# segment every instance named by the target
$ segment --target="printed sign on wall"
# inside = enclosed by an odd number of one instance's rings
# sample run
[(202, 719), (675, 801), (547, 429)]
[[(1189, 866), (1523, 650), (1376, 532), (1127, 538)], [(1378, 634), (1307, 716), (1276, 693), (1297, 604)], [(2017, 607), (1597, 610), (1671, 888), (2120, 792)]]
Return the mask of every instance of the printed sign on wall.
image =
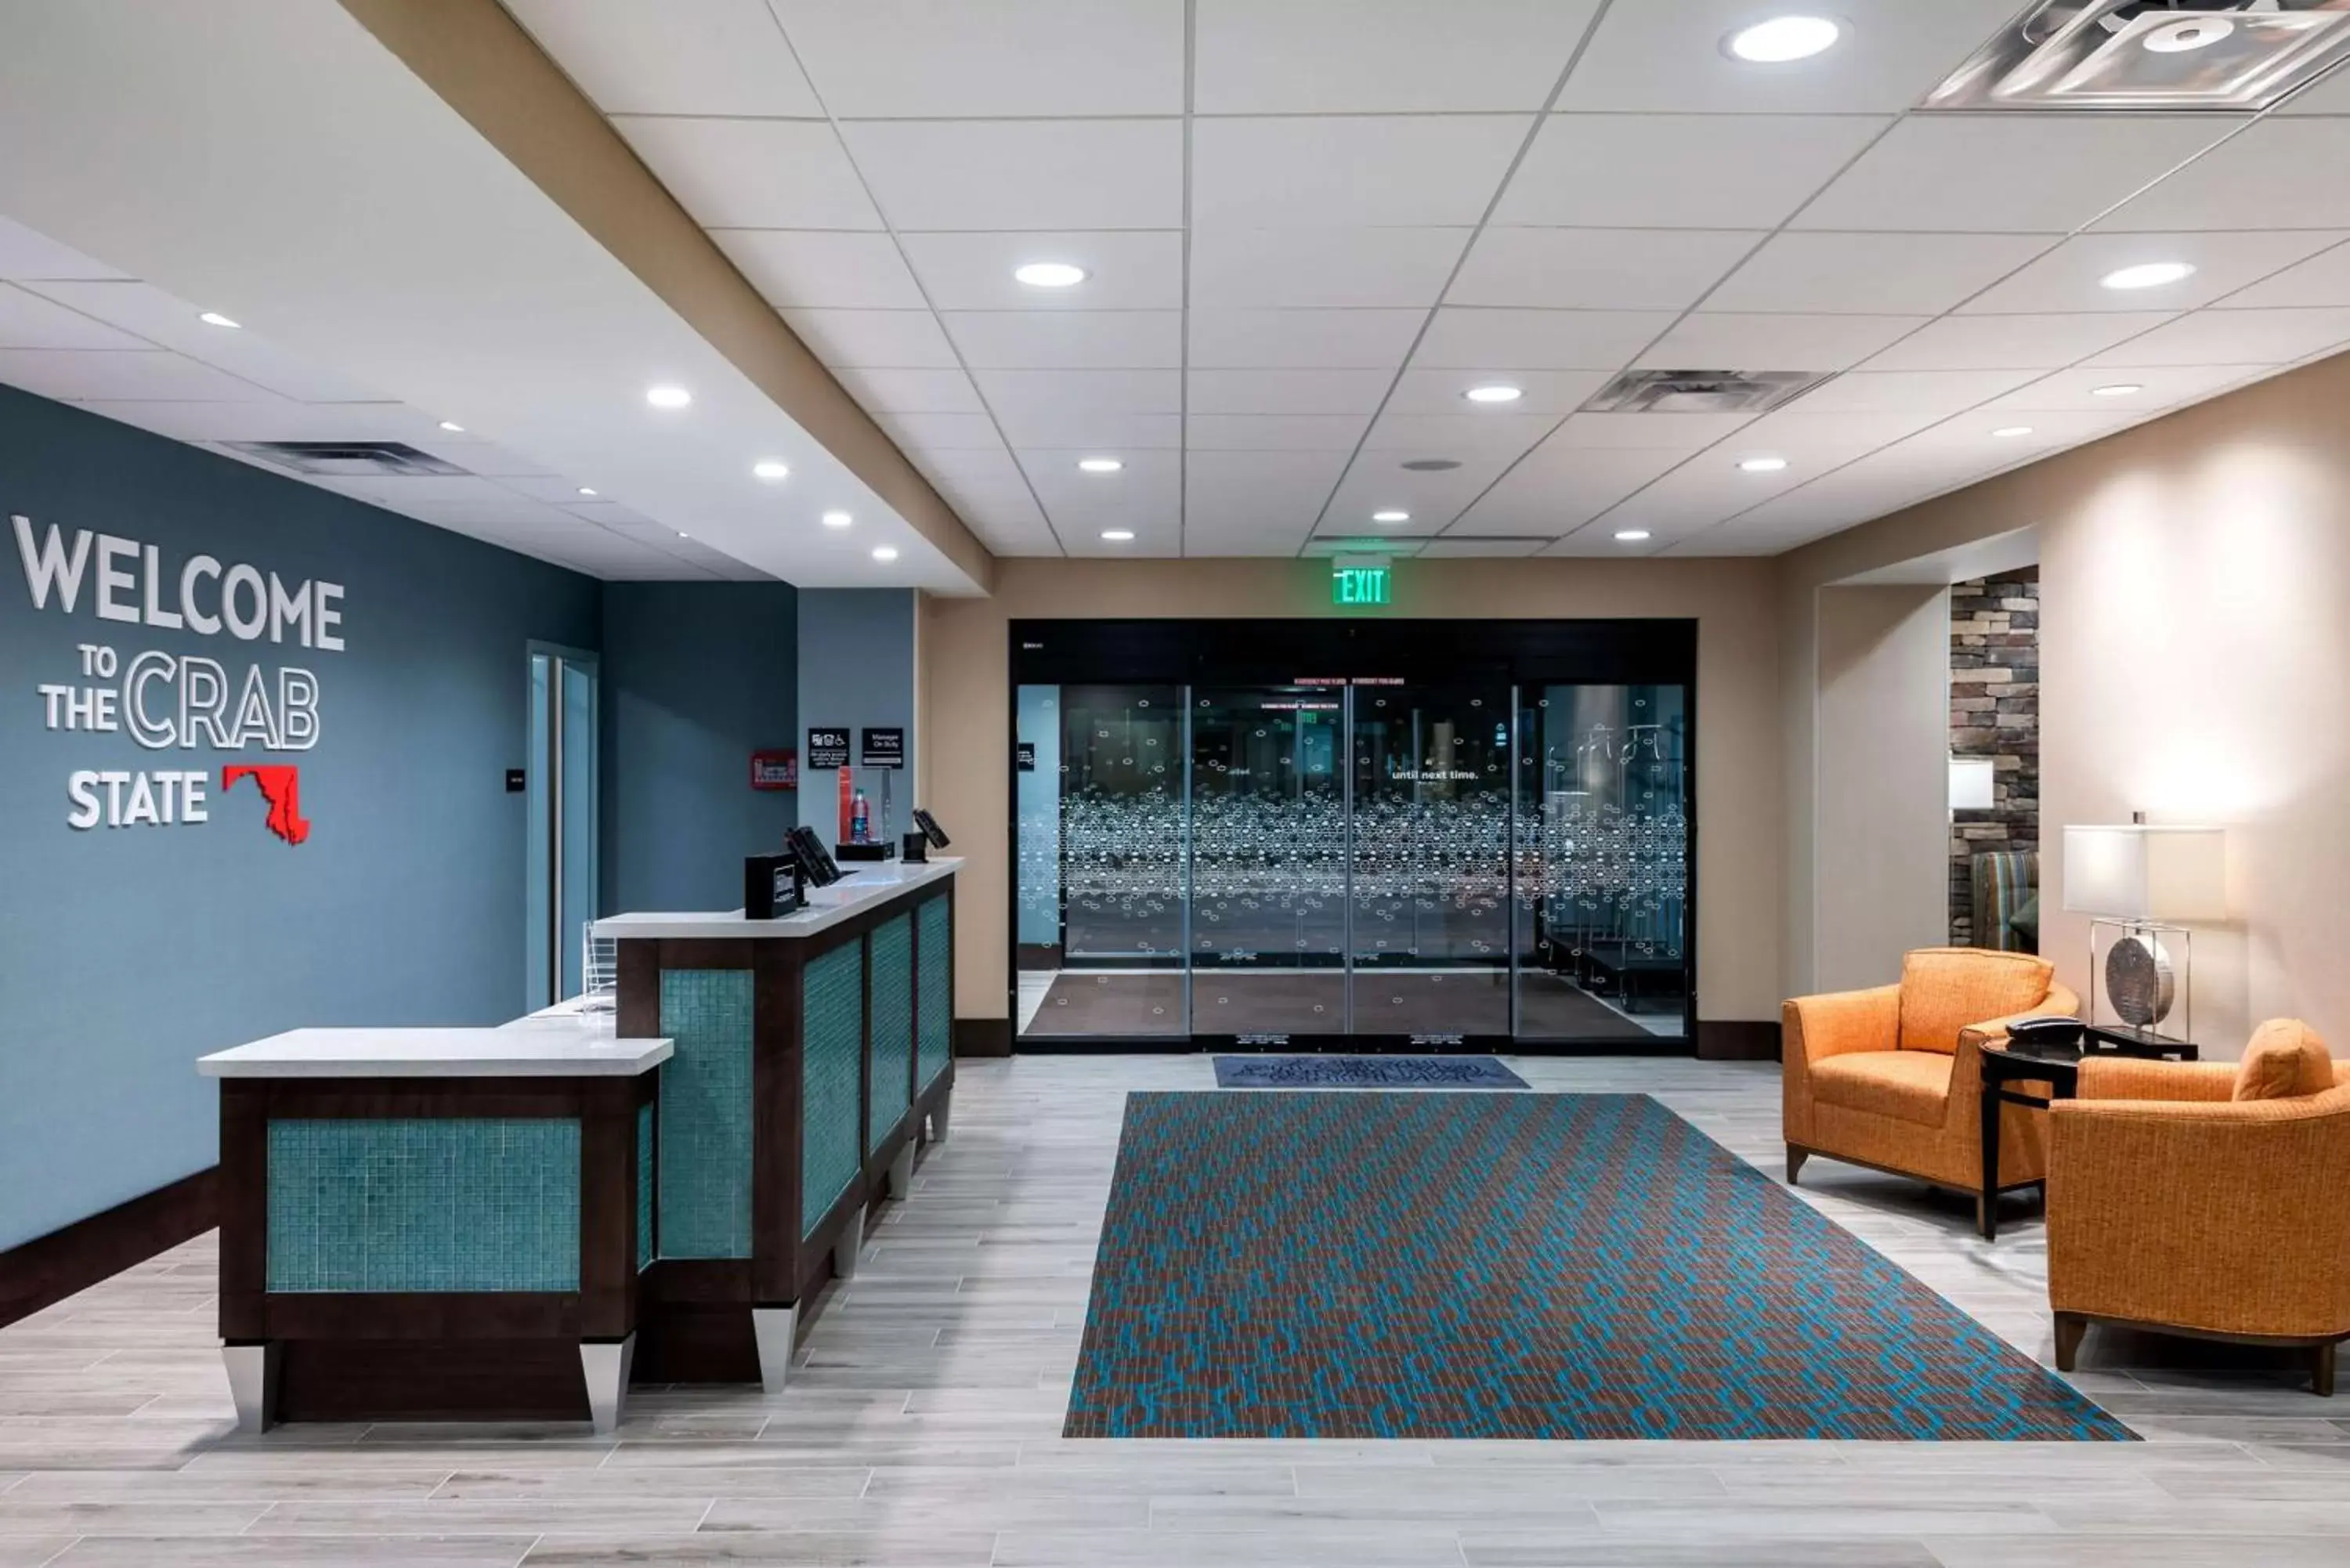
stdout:
[[(158, 546), (81, 528), (70, 533), (13, 514), (10, 519), (31, 607), (126, 626), (227, 639), (223, 653), (237, 642), (341, 654), (344, 586), (321, 580), (286, 581), (276, 573), (201, 554), (168, 563)], [(218, 658), (146, 648), (125, 654), (109, 640), (77, 643), (75, 666), (35, 685), (47, 730), (69, 733), (125, 734), (148, 752), (306, 753), (321, 735), (321, 686), (308, 665), (254, 658), (235, 670)], [(213, 769), (180, 767), (149, 769), (77, 769), (66, 775), (67, 824), (73, 828), (202, 825), (210, 821)], [(249, 775), (266, 809), (264, 825), (288, 846), (305, 842), (312, 824), (300, 814), (298, 765), (247, 761), (219, 767), (218, 790), (224, 795)]]
[(751, 753), (751, 787), (757, 791), (788, 791), (796, 789), (798, 781), (797, 755), (793, 750), (784, 748), (758, 750)]
[(807, 732), (806, 763), (812, 772), (831, 770), (849, 765), (851, 737), (847, 727), (810, 727)]
[(905, 766), (904, 731), (901, 727), (867, 728), (862, 730), (859, 750), (862, 766), (901, 770)]

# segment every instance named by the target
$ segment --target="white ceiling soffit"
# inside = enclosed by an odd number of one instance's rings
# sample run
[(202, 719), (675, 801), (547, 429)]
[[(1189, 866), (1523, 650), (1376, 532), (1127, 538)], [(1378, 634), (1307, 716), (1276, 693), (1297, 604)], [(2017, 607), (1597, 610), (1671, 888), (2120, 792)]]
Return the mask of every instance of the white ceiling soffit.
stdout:
[[(969, 594), (979, 585), (863, 484), (337, 5), (263, 0), (6, 1), (0, 21), (0, 212), (47, 241), (243, 324), (254, 343), (391, 405), (367, 417), (418, 410), (520, 460), (494, 489), (543, 481), (540, 555), (581, 557), (607, 576), (648, 576), (603, 545), (617, 526), (646, 524), (704, 575), (770, 575), (806, 586), (906, 586)], [(263, 406), (278, 397), (286, 422), (189, 413), (184, 440), (342, 436), (327, 385), (281, 384), (230, 365)], [(177, 347), (184, 380), (133, 384), (117, 399), (87, 365), (25, 362), (23, 383), (93, 402), (211, 402), (224, 390), (199, 340)], [(496, 496), (452, 497), (431, 520), (495, 538), (494, 524), (467, 516), (508, 511)], [(691, 407), (666, 412), (647, 404), (652, 385), (688, 388)], [(781, 483), (754, 478), (753, 464), (772, 458), (790, 469)], [(849, 512), (853, 527), (823, 527), (826, 511)], [(393, 479), (365, 498), (397, 505)], [(567, 550), (558, 531), (576, 524), (585, 544)], [(66, 306), (105, 319), (87, 299)]]
[[(1461, 539), (1463, 549), (1585, 554), (1772, 554), (2350, 344), (2350, 77), (2338, 72), (2266, 115), (1915, 112), (1918, 104), (2015, 17), (2020, 0), (1838, 0), (1839, 43), (1808, 61), (1757, 67), (1730, 57), (1724, 38), (1762, 15), (1750, 0), (506, 0), (525, 26), (993, 550), (1011, 555), (1294, 555), (1317, 536)], [(1577, 415), (1586, 389), (1631, 367), (1840, 373), (1769, 421)], [(2199, 266), (2184, 284), (2120, 296), (2097, 281), (2116, 267), (2166, 258)], [(1089, 275), (1063, 292), (1023, 287), (1010, 273), (1028, 261), (1066, 261)], [(1516, 402), (1479, 407), (1461, 393), (1488, 383), (1521, 387)], [(1081, 473), (1087, 456), (1120, 459), (1115, 473)]]
[(1840, 580), (1835, 587), (1948, 584), (1970, 581), (2037, 566), (2041, 557), (2038, 528), (2028, 526), (1970, 542), (1962, 545), (1893, 564)]

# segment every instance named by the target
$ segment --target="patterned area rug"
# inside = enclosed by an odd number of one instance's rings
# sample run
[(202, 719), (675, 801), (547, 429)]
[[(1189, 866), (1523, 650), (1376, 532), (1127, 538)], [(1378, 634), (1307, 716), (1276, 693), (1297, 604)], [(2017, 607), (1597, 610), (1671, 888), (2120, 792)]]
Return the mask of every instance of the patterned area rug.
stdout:
[(1408, 1088), (1527, 1089), (1525, 1081), (1496, 1059), (1486, 1055), (1452, 1057), (1306, 1055), (1219, 1056), (1212, 1058), (1219, 1088)]
[(1066, 1431), (1070, 1438), (1527, 1438), (2131, 1440), (2129, 1429), (1856, 1238), (1645, 1096), (1147, 1093), (1130, 1096)]

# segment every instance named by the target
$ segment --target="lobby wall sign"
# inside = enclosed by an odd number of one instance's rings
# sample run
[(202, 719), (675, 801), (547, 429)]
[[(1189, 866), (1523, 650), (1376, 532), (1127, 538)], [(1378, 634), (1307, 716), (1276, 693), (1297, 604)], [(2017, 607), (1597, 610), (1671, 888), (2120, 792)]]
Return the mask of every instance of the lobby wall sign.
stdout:
[[(34, 683), (46, 730), (70, 735), (126, 735), (140, 747), (157, 753), (304, 753), (321, 737), (321, 684), (309, 661), (283, 659), (277, 650), (342, 653), (344, 586), (315, 578), (290, 581), (254, 565), (199, 554), (171, 561), (156, 545), (84, 529), (68, 531), (14, 514), (9, 519), (32, 610), (209, 639), (225, 658), (147, 647), (125, 649), (101, 626), (75, 646), (73, 664)], [(70, 769), (65, 777), (66, 823), (74, 829), (201, 825), (211, 821), (213, 769), (191, 754), (173, 766), (136, 769)], [(311, 824), (300, 815), (298, 765), (247, 760), (218, 768), (218, 791), (224, 795), (249, 775), (266, 809), (265, 826), (289, 846), (304, 842)], [(236, 645), (266, 642), (269, 651), (240, 655)]]
[(863, 766), (901, 770), (905, 765), (905, 730), (901, 727), (876, 728), (868, 727), (861, 731), (859, 761)]
[(811, 772), (828, 771), (849, 765), (851, 737), (847, 727), (809, 727), (805, 763)]
[(798, 781), (797, 753), (788, 748), (754, 750), (751, 754), (751, 787), (756, 791), (788, 791), (796, 789)]

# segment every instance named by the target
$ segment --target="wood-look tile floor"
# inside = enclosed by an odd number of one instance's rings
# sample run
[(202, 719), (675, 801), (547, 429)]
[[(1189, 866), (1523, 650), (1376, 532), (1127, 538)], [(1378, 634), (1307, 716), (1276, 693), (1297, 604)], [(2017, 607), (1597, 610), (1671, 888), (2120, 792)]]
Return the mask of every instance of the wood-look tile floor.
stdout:
[[(1036, 1058), (963, 1064), (951, 1140), (925, 1158), (912, 1199), (879, 1218), (854, 1282), (837, 1289), (806, 1340), (793, 1387), (771, 1401), (751, 1388), (639, 1389), (617, 1438), (563, 1426), (295, 1428), (239, 1438), (214, 1345), (213, 1241), (195, 1241), (0, 1333), (0, 1565), (425, 1565), (429, 1568), (631, 1563), (1170, 1565), (1572, 1565), (1575, 1568), (2310, 1568), (2350, 1564), (2350, 1413), (2257, 1360), (2198, 1367), (2146, 1341), (2092, 1342), (2078, 1384), (2150, 1439), (2141, 1445), (2020, 1445), (1066, 1441), (1058, 1437), (1127, 1091), (1211, 1086), (1205, 1057)], [(1803, 1194), (2030, 1354), (2048, 1356), (2040, 1222), (2020, 1199), (1998, 1244), (1977, 1241), (1965, 1206), (1863, 1171), (1814, 1161)], [(1780, 1170), (1776, 1068), (1648, 1059), (1513, 1061), (1540, 1090), (1648, 1091), (1764, 1170)]]

